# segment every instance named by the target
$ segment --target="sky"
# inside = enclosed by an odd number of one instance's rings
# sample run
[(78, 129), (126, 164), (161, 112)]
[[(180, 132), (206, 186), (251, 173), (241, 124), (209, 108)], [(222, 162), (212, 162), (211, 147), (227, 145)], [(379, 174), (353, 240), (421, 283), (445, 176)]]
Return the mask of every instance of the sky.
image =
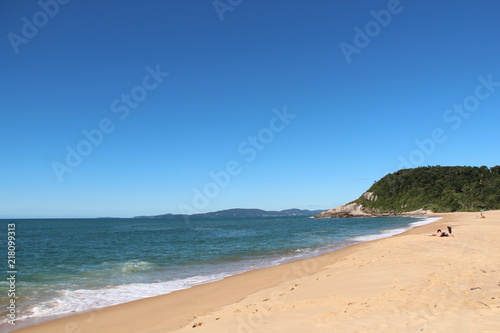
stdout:
[(377, 180), (400, 169), (431, 165), (495, 166), (499, 164), (500, 77), (499, 2), (495, 0), (388, 1), (334, 0), (303, 1), (225, 0), (208, 1), (54, 0), (31, 1), (1, 0), (0, 7), (0, 218), (135, 216), (171, 213), (198, 213), (233, 208), (289, 209), (329, 209), (356, 199)]

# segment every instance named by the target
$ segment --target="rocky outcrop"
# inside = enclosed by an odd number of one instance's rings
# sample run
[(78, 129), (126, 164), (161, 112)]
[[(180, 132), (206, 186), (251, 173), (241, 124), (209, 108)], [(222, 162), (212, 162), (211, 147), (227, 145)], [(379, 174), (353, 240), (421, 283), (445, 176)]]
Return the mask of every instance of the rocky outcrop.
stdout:
[(376, 195), (372, 192), (365, 192), (362, 196), (365, 200), (370, 201), (377, 201), (378, 197), (377, 195)]
[(341, 206), (337, 207), (321, 213), (314, 216), (316, 218), (339, 218), (360, 217), (364, 217), (373, 216), (373, 214), (366, 213), (363, 209), (364, 209), (363, 205), (356, 203), (351, 203)]
[[(429, 210), (420, 209), (412, 211), (405, 212), (399, 211), (381, 212), (374, 210), (370, 209), (366, 209), (363, 205), (355, 201), (345, 205), (337, 207), (321, 213), (314, 216), (314, 218), (344, 218), (363, 217), (386, 216), (420, 216), (430, 214), (433, 212)], [(379, 198), (372, 192), (365, 192), (362, 196), (365, 200), (370, 201), (375, 201)]]

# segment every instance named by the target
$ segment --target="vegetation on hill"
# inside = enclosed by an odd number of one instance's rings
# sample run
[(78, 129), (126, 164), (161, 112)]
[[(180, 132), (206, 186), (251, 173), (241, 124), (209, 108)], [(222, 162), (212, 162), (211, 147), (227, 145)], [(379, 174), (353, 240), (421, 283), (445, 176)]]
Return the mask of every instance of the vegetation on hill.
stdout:
[(362, 204), (367, 212), (375, 213), (398, 212), (405, 212), (423, 208), (437, 212), (472, 211), (495, 209), (500, 209), (500, 166), (489, 168), (485, 166), (479, 167), (451, 167), (435, 166), (433, 167), (422, 167), (411, 169), (404, 169), (387, 175), (373, 184), (367, 192), (354, 202)]

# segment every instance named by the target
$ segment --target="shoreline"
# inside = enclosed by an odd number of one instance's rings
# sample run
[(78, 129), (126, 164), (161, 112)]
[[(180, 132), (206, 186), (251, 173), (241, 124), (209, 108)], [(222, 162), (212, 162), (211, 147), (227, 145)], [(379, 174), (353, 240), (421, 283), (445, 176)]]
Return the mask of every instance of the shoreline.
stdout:
[[(191, 288), (197, 285), (210, 283), (224, 279), (231, 276), (246, 273), (250, 271), (276, 266), (295, 261), (312, 258), (348, 247), (357, 244), (377, 239), (387, 238), (406, 231), (420, 225), (432, 223), (435, 219), (435, 217), (424, 215), (417, 216), (413, 215), (408, 217), (414, 218), (419, 222), (408, 222), (407, 226), (398, 228), (381, 230), (377, 233), (375, 232), (360, 236), (354, 236), (351, 238), (345, 238), (341, 243), (333, 243), (326, 247), (319, 248), (299, 254), (287, 255), (285, 257), (278, 259), (279, 262), (272, 263), (268, 262), (260, 266), (242, 268), (241, 263), (237, 272), (231, 272), (222, 276), (206, 281), (201, 282), (179, 289), (163, 293), (156, 293), (156, 295), (144, 296), (140, 298), (132, 299), (120, 303), (108, 304), (104, 306), (71, 311), (62, 313), (56, 313), (35, 317), (22, 318), (17, 320), (16, 330), (37, 326), (59, 319), (65, 318), (87, 313), (93, 311), (98, 311), (107, 308), (140, 300), (154, 297), (167, 295), (175, 291), (179, 291)], [(5, 323), (0, 325), (0, 332), (5, 327)], [(397, 218), (402, 216), (393, 216)], [(335, 221), (329, 220), (330, 223)]]
[[(281, 258), (276, 258), (261, 265), (252, 265), (252, 267), (240, 263), (237, 270), (218, 277), (193, 284), (173, 291), (157, 292), (153, 295), (144, 296), (118, 303), (107, 304), (103, 306), (70, 311), (61, 313), (54, 313), (42, 316), (23, 318), (17, 319), (15, 330), (18, 330), (31, 327), (36, 326), (59, 319), (69, 317), (103, 309), (114, 306), (124, 304), (142, 299), (166, 295), (174, 291), (184, 290), (194, 286), (209, 283), (227, 278), (227, 277), (269, 267), (278, 266), (282, 264), (299, 260), (311, 258), (347, 247), (362, 242), (389, 237), (403, 232), (416, 226), (433, 222), (433, 216), (411, 216), (417, 221), (412, 223), (411, 219), (406, 219), (408, 225), (399, 227), (388, 227), (379, 231), (367, 231), (368, 233), (361, 236), (354, 236), (350, 238), (346, 238), (341, 242), (336, 242), (329, 245), (315, 249), (305, 249), (311, 251), (296, 251)], [(4, 323), (0, 325), (0, 331), (3, 331), (7, 325)], [(373, 224), (377, 225), (375, 219)], [(330, 220), (329, 223), (335, 222)]]
[[(422, 225), (411, 227), (410, 228), (402, 232), (392, 235), (387, 235), (380, 238), (376, 237), (379, 235), (370, 235), (378, 238), (368, 240), (358, 241), (352, 244), (335, 247), (315, 255), (298, 259), (294, 259), (275, 265), (266, 267), (262, 267), (231, 275), (222, 278), (218, 280), (203, 283), (189, 287), (185, 289), (176, 290), (166, 294), (143, 298), (124, 303), (107, 306), (102, 308), (85, 310), (80, 312), (57, 314), (41, 317), (27, 319), (18, 324), (19, 328), (14, 328), (16, 329), (10, 332), (31, 332), (32, 329), (39, 328), (44, 325), (48, 325), (56, 321), (77, 317), (88, 317), (84, 322), (92, 321), (95, 314), (111, 308), (127, 305), (141, 301), (154, 299), (160, 297), (166, 297), (175, 293), (183, 292), (193, 288), (200, 287), (223, 281), (230, 278), (276, 267), (281, 267), (285, 265), (296, 263), (306, 260), (310, 260), (348, 249), (355, 246), (396, 236), (403, 234)], [(423, 216), (407, 216), (410, 217), (420, 217), (430, 219), (437, 217), (436, 213)], [(296, 272), (302, 270), (292, 266), (290, 269), (296, 274)], [(435, 223), (435, 220), (425, 224), (423, 226)], [(70, 327), (73, 327), (72, 322), (74, 321), (68, 321)]]
[[(295, 280), (305, 280), (312, 276), (328, 270), (330, 266), (344, 262), (349, 257), (364, 251), (374, 244), (378, 244), (406, 236), (418, 235), (435, 231), (436, 226), (442, 227), (446, 223), (455, 224), (453, 215), (472, 215), (476, 213), (448, 213), (446, 214), (433, 214), (425, 217), (444, 217), (441, 220), (410, 229), (402, 233), (385, 238), (367, 241), (355, 244), (310, 258), (302, 259), (273, 266), (245, 272), (227, 277), (221, 280), (194, 286), (188, 289), (180, 290), (164, 295), (143, 299), (57, 319), (20, 329), (14, 332), (65, 332), (69, 329), (74, 331), (111, 332), (142, 332), (171, 331), (181, 329), (195, 320), (204, 314), (208, 314), (218, 309), (230, 307), (255, 294), (274, 289)], [(201, 329), (208, 326), (200, 324), (197, 328)]]

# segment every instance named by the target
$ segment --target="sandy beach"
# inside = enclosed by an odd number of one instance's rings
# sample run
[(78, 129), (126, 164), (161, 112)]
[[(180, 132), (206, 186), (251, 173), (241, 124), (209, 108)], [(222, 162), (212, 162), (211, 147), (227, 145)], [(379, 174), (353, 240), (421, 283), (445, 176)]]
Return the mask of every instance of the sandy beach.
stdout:
[[(388, 238), (359, 244), (319, 256), (248, 272), (166, 295), (144, 299), (53, 321), (16, 331), (28, 333), (89, 332), (95, 333), (134, 332), (296, 332), (500, 332), (500, 253), (497, 240), (500, 234), (500, 211), (487, 211), (484, 219), (476, 219), (477, 213), (457, 213), (437, 214), (443, 218), (434, 223), (412, 229), (402, 234)], [(426, 235), (447, 227), (453, 227), (454, 237), (434, 237)]]

